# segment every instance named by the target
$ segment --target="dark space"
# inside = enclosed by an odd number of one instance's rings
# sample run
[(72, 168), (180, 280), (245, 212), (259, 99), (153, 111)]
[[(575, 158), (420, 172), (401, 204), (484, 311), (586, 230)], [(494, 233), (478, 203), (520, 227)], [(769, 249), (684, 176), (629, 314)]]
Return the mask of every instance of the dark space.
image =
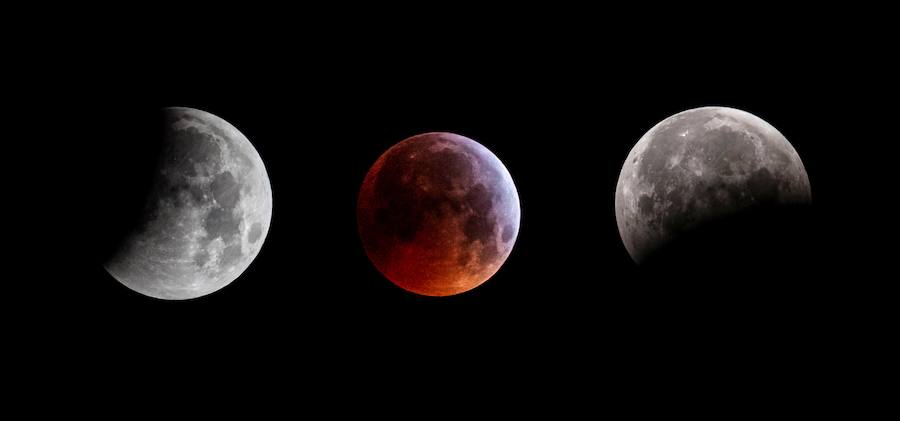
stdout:
[[(868, 90), (846, 75), (862, 65), (866, 52), (844, 42), (825, 25), (794, 31), (782, 22), (773, 22), (764, 35), (729, 25), (677, 33), (673, 24), (654, 31), (559, 13), (545, 26), (535, 14), (496, 26), (482, 23), (439, 30), (351, 21), (327, 30), (310, 25), (253, 23), (254, 34), (199, 34), (177, 38), (125, 28), (87, 29), (77, 38), (53, 42), (53, 62), (67, 67), (38, 74), (53, 80), (51, 111), (67, 110), (57, 126), (44, 129), (59, 157), (51, 164), (61, 177), (37, 181), (54, 191), (52, 201), (66, 210), (52, 217), (54, 251), (66, 254), (44, 264), (38, 293), (23, 296), (19, 304), (34, 311), (33, 341), (53, 342), (34, 357), (78, 378), (103, 370), (134, 381), (175, 381), (183, 369), (207, 380), (248, 376), (263, 384), (269, 376), (286, 378), (319, 396), (343, 393), (348, 384), (480, 384), (483, 377), (501, 378), (535, 394), (548, 387), (597, 412), (598, 399), (635, 407), (649, 401), (751, 408), (787, 401), (811, 404), (834, 394), (854, 374), (846, 359), (871, 334), (881, 311), (868, 269), (859, 263), (859, 240), (848, 222), (855, 184), (840, 163), (850, 159), (844, 145), (851, 132), (838, 122), (858, 116), (855, 95)], [(159, 107), (188, 106), (213, 113), (235, 126), (253, 143), (265, 163), (272, 185), (274, 208), (270, 231), (257, 258), (233, 284), (204, 298), (168, 302), (141, 296), (118, 283), (101, 267), (117, 240), (135, 221), (152, 186)], [(418, 297), (391, 284), (367, 259), (356, 226), (356, 200), (367, 170), (386, 149), (409, 136), (445, 130), (475, 139), (496, 154), (512, 174), (521, 200), (521, 228), (510, 257), (494, 277), (470, 292), (446, 298)], [(751, 112), (776, 127), (798, 151), (811, 181), (812, 207), (754, 212), (712, 224), (669, 245), (640, 268), (631, 260), (620, 239), (613, 209), (618, 173), (632, 146), (656, 123), (680, 111), (707, 105), (724, 105)]]

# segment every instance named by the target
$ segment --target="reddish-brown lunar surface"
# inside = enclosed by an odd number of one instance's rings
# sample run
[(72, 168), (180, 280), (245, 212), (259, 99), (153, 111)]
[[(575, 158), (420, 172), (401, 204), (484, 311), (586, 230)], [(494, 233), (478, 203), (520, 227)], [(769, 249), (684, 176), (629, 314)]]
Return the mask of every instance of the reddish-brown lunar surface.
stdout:
[(378, 270), (399, 287), (415, 293), (430, 296), (445, 296), (458, 294), (475, 288), (494, 275), (509, 255), (517, 236), (520, 218), (519, 198), (511, 176), (499, 159), (485, 147), (468, 138), (450, 133), (426, 133), (409, 138), (393, 146), (376, 161), (365, 178), (360, 192), (357, 213), (360, 234), (365, 251)]

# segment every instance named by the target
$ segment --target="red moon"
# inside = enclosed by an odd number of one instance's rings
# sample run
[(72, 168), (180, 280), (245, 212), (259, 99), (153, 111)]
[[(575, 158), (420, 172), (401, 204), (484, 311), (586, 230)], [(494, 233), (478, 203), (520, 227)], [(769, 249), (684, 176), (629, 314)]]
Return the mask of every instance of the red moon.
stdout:
[(360, 236), (366, 253), (378, 270), (397, 286), (414, 293), (429, 296), (448, 296), (468, 291), (480, 285), (495, 274), (508, 257), (518, 234), (520, 218), (520, 206), (517, 191), (509, 173), (500, 160), (484, 146), (468, 138), (456, 134), (439, 132), (421, 134), (407, 139), (393, 146), (378, 159), (366, 175), (359, 197), (357, 215)]

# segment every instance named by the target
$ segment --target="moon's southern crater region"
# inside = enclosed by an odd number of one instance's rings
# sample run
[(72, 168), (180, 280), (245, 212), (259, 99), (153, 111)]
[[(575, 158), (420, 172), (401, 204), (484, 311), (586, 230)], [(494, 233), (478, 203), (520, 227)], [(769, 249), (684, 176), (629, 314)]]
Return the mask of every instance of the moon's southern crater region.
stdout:
[(268, 232), (272, 211), (272, 194), (269, 178), (260, 156), (246, 137), (226, 121), (210, 113), (190, 108), (166, 108), (162, 110), (164, 125), (161, 138), (162, 149), (154, 184), (141, 221), (120, 245), (105, 267), (109, 273), (128, 288), (151, 297), (174, 300), (194, 298), (214, 292), (229, 284), (247, 268), (259, 252)]
[(409, 138), (393, 146), (378, 159), (365, 177), (359, 197), (357, 212), (359, 231), (365, 251), (378, 270), (398, 286), (413, 293), (430, 296), (446, 296), (458, 294), (475, 288), (495, 274), (508, 257), (518, 234), (520, 218), (519, 197), (511, 176), (500, 160), (484, 146), (468, 138), (450, 133), (426, 133)]
[(630, 152), (619, 176), (615, 197), (615, 210), (618, 229), (625, 246), (632, 258), (639, 263), (681, 234), (712, 220), (729, 216), (748, 209), (811, 203), (810, 183), (800, 157), (783, 135), (767, 122), (747, 112), (727, 107), (704, 107), (678, 113), (657, 124), (640, 139)]

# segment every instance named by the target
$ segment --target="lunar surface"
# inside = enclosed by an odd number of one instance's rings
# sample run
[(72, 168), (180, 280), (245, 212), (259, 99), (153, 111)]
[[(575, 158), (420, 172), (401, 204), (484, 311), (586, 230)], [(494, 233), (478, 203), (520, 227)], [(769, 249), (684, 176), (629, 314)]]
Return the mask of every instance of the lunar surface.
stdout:
[(768, 207), (791, 204), (808, 204), (812, 198), (807, 174), (798, 154), (781, 133), (760, 118), (746, 112), (726, 107), (703, 107), (682, 112), (663, 120), (643, 136), (630, 152), (619, 176), (615, 199), (616, 218), (620, 235), (629, 254), (638, 263), (678, 236), (706, 222), (762, 206)]
[(425, 133), (402, 141), (385, 152), (370, 169), (361, 188), (358, 205), (358, 225), (365, 251), (378, 270), (394, 283), (404, 289), (421, 295), (444, 296), (458, 294), (475, 288), (495, 274), (508, 257), (517, 237), (520, 219), (519, 198), (511, 176), (499, 159), (485, 147), (468, 138), (450, 133)]
[(216, 291), (232, 282), (247, 268), (256, 256), (267, 235), (272, 211), (272, 195), (270, 183), (261, 158), (246, 137), (224, 120), (204, 111), (187, 108), (167, 108), (162, 110), (164, 122), (162, 138), (163, 146), (152, 194), (149, 198), (141, 224), (128, 236), (105, 266), (109, 273), (128, 288), (151, 297), (175, 300), (199, 297)]

